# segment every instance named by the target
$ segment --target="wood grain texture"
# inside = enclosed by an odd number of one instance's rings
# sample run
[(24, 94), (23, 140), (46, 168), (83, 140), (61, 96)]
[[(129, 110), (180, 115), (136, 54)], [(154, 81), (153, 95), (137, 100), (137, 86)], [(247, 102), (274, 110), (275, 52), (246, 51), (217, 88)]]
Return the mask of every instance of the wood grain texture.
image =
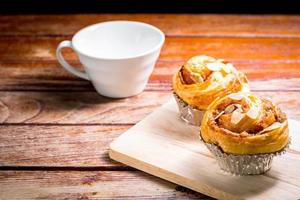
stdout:
[[(83, 102), (84, 97), (88, 99), (98, 98), (95, 93), (71, 93), (67, 94), (63, 93), (55, 97), (51, 97), (52, 93), (45, 94), (47, 98), (40, 100), (44, 93), (27, 92), (21, 93), (6, 93), (14, 97), (7, 98), (5, 104), (13, 107), (12, 111), (1, 103), (0, 110), (0, 116), (8, 117), (9, 121), (4, 121), (0, 127), (0, 165), (4, 167), (7, 166), (26, 166), (59, 167), (124, 167), (124, 165), (112, 162), (108, 159), (107, 152), (109, 144), (111, 141), (129, 128), (136, 122), (142, 119), (165, 101), (157, 102), (159, 92), (142, 93), (147, 96), (139, 96), (143, 101), (127, 99), (118, 106), (114, 103), (106, 102), (107, 108), (97, 105), (89, 104), (90, 101)], [(270, 98), (276, 103), (286, 112), (290, 118), (300, 119), (300, 102), (299, 93), (291, 92), (259, 92), (255, 94)], [(148, 105), (150, 101), (152, 105), (149, 107), (141, 106), (148, 95), (154, 98), (146, 100)], [(71, 107), (65, 107), (61, 105), (61, 102), (57, 102), (60, 98)], [(73, 99), (80, 94), (87, 94), (82, 97), (80, 101)], [(164, 98), (169, 99), (169, 93), (163, 93)], [(40, 106), (36, 106), (37, 102), (42, 102)], [(36, 108), (44, 108), (40, 111)], [(152, 104), (156, 101), (157, 105)], [(0, 97), (3, 103), (3, 97)]]
[[(78, 81), (83, 79), (81, 79), (72, 75), (62, 68), (56, 60), (51, 61), (34, 61), (36, 62), (28, 61), (20, 62), (16, 61), (10, 62), (0, 61), (0, 80), (1, 82), (0, 87), (7, 85), (13, 81), (31, 81), (33, 82), (39, 80), (42, 82), (45, 81), (53, 80), (53, 83), (62, 81)], [(246, 60), (244, 61), (232, 61), (235, 67), (246, 74), (249, 80), (260, 80), (286, 78), (300, 78), (300, 62), (296, 61), (254, 61)], [(160, 59), (156, 64), (153, 72), (150, 77), (150, 82), (171, 82), (172, 76), (185, 61), (164, 61)], [(77, 60), (70, 63), (74, 65), (81, 70), (83, 69)], [(22, 84), (15, 83), (16, 86), (22, 86)]]
[[(235, 60), (229, 59), (234, 66), (239, 70), (245, 73), (250, 81), (257, 80), (275, 79), (282, 78), (293, 78), (300, 77), (300, 62), (297, 60), (281, 60), (277, 61), (267, 60), (254, 60), (245, 58), (245, 60)], [(171, 60), (167, 61), (160, 59), (157, 63), (153, 72), (149, 80), (153, 82), (156, 81), (169, 81), (172, 79), (172, 75), (178, 70), (178, 68), (184, 64), (186, 60), (176, 61)], [(201, 54), (200, 50), (198, 54)], [(213, 52), (220, 51), (217, 50)]]
[[(159, 82), (170, 82), (172, 75), (185, 60), (194, 55), (199, 54), (206, 54), (226, 58), (247, 75), (251, 81), (256, 80), (262, 80), (276, 78), (300, 78), (300, 72), (299, 49), (300, 43), (300, 39), (259, 39), (255, 39), (222, 38), (218, 39), (212, 38), (168, 38), (161, 56), (150, 78), (150, 83)], [(62, 90), (66, 89), (71, 90), (83, 90), (88, 87), (91, 91), (91, 85), (69, 74), (58, 64), (54, 55), (57, 44), (65, 38), (28, 38), (0, 38), (0, 90), (40, 90), (43, 88), (47, 90), (51, 89)], [(74, 53), (69, 50), (63, 52), (71, 63), (79, 67), (80, 65)], [(150, 90), (160, 89), (155, 84), (155, 87), (149, 87)], [(178, 49), (184, 49), (184, 51), (178, 51)], [(61, 87), (65, 85), (66, 88)]]
[(272, 62), (281, 61), (295, 60), (299, 60), (300, 56), (299, 51), (300, 39), (266, 38), (195, 38), (187, 38), (184, 37), (180, 38), (171, 38), (167, 39), (163, 48), (161, 54), (160, 58), (166, 60), (184, 60), (188, 59), (192, 56), (202, 54), (210, 55), (214, 57), (221, 58), (225, 59), (229, 61), (245, 61), (255, 62), (268, 60), (272, 60)]
[[(36, 79), (18, 79), (11, 78), (9, 79), (0, 79), (0, 91), (62, 91), (66, 92), (71, 91), (85, 91), (83, 92), (91, 91), (95, 91), (95, 90), (90, 82), (83, 80), (58, 80)], [(149, 82), (146, 87), (145, 91), (171, 91), (171, 86), (170, 82)], [(284, 90), (289, 89), (283, 86), (280, 86)], [(276, 84), (273, 89), (278, 89)], [(290, 82), (285, 81), (288, 86)], [(296, 78), (293, 82), (298, 82)], [(297, 88), (296, 86), (292, 88)]]
[[(300, 42), (300, 38), (226, 38), (222, 37), (218, 38), (180, 37), (173, 38), (166, 38), (166, 40), (159, 59), (166, 61), (182, 61), (199, 54), (205, 54), (231, 61), (242, 62), (273, 62), (299, 62), (300, 58), (300, 52), (299, 48)], [(60, 41), (67, 39), (72, 39), (69, 37), (56, 37), (52, 38), (46, 37), (17, 37), (0, 37), (0, 58), (1, 62), (28, 62), (28, 63), (36, 61), (56, 61), (55, 54), (55, 50)], [(70, 49), (65, 49), (64, 53), (67, 60), (74, 61), (78, 59)]]
[(111, 158), (125, 164), (191, 189), (219, 199), (250, 199), (256, 200), (273, 199), (297, 199), (300, 194), (300, 177), (299, 173), (300, 161), (299, 157), (300, 149), (300, 137), (298, 133), (300, 128), (300, 121), (289, 120), (289, 134), (293, 142), (289, 147), (285, 155), (274, 157), (271, 169), (263, 175), (251, 176), (233, 176), (220, 170), (216, 161), (204, 144), (199, 139), (199, 127), (188, 125), (177, 116), (178, 110), (174, 98), (149, 115), (137, 124), (124, 133), (111, 144), (109, 154)]
[(80, 199), (84, 200), (89, 199), (204, 199), (213, 199), (204, 195), (192, 191), (147, 174), (140, 172), (124, 172), (116, 171), (110, 172), (108, 171), (104, 172), (56, 171), (0, 171), (0, 199), (56, 199)]
[(173, 95), (169, 92), (145, 92), (135, 97), (123, 99), (112, 99), (103, 97), (93, 91), (91, 92), (0, 92), (0, 107), (1, 117), (0, 122), (5, 123), (27, 123), (66, 124), (121, 124), (130, 124), (135, 123), (144, 117), (158, 107)]
[[(32, 124), (100, 124), (133, 124), (139, 121), (173, 96), (171, 92), (161, 91), (153, 91), (144, 92), (137, 96), (125, 99), (112, 99), (103, 97), (92, 91), (93, 92), (0, 92), (0, 120), (1, 124), (13, 123)], [(297, 91), (284, 91), (280, 92), (272, 91), (261, 91), (255, 93), (262, 96), (270, 98), (284, 110), (291, 118), (300, 119), (300, 93)]]
[[(25, 79), (11, 78), (9, 79), (0, 79), (0, 91), (38, 91), (67, 92), (74, 91), (78, 92), (81, 91), (87, 92), (88, 91), (96, 91), (93, 87), (90, 82), (82, 80), (59, 80), (35, 79)], [(252, 91), (300, 91), (300, 78), (291, 78), (287, 79), (280, 79), (260, 80), (250, 81), (250, 86)], [(171, 92), (171, 84), (170, 80), (168, 81), (150, 81), (147, 85), (145, 91), (166, 91)]]
[(0, 126), (0, 139), (1, 143), (0, 150), (0, 166), (4, 167), (8, 166), (10, 167), (19, 166), (26, 167), (30, 166), (47, 167), (99, 167), (99, 170), (104, 169), (111, 169), (115, 168), (120, 169), (126, 169), (124, 165), (110, 160), (108, 156), (108, 148), (110, 143), (123, 132), (130, 128), (130, 125), (110, 126), (86, 126), (82, 125), (66, 126), (45, 126), (47, 125), (39, 126), (26, 125), (28, 126)]
[(5, 36), (50, 36), (71, 35), (80, 29), (88, 25), (109, 20), (129, 20), (140, 21), (152, 24), (163, 30), (167, 36), (196, 36), (213, 37), (217, 36), (236, 37), (300, 37), (300, 29), (299, 25), (300, 21), (300, 16), (278, 15), (225, 15), (203, 14), (88, 14), (84, 15), (40, 15), (0, 16), (0, 35)]

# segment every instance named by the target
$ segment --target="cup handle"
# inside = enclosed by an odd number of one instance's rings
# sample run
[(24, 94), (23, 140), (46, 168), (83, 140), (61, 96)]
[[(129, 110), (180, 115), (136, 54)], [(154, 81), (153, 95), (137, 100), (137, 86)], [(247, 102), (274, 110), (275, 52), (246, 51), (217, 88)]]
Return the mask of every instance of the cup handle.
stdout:
[(62, 41), (58, 46), (56, 50), (56, 56), (60, 64), (69, 72), (74, 75), (79, 77), (83, 79), (89, 80), (89, 79), (88, 75), (84, 72), (82, 72), (76, 69), (72, 66), (66, 62), (66, 61), (63, 57), (61, 53), (61, 49), (64, 48), (68, 47), (74, 50), (72, 46), (72, 45), (71, 41), (65, 40), (66, 41)]

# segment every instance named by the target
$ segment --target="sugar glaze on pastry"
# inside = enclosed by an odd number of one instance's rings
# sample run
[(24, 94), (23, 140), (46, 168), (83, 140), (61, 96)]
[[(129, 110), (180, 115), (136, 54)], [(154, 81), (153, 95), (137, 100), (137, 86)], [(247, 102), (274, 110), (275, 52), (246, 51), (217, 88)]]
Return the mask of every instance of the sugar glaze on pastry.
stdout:
[(200, 135), (204, 142), (213, 144), (219, 146), (224, 152), (228, 153), (241, 155), (248, 154), (256, 154), (271, 153), (279, 151), (285, 148), (289, 142), (288, 129), (288, 122), (284, 113), (270, 101), (266, 99), (260, 98), (249, 93), (235, 93), (216, 100), (209, 106), (202, 120)]
[(188, 60), (173, 77), (173, 89), (176, 94), (184, 101), (188, 104), (200, 110), (205, 110), (208, 106), (215, 98), (222, 97), (228, 94), (237, 92), (242, 91), (249, 91), (248, 82), (245, 75), (242, 73), (237, 71), (232, 64), (228, 63), (221, 59), (216, 59), (212, 57), (206, 56), (195, 56)]

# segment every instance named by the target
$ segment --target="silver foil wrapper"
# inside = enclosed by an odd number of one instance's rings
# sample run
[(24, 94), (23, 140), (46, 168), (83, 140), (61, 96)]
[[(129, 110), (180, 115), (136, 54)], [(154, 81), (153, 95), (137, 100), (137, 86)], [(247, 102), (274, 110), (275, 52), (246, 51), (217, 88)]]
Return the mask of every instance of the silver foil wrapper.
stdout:
[(205, 112), (205, 110), (201, 110), (194, 108), (193, 107), (189, 105), (185, 102), (175, 93), (173, 93), (179, 109), (181, 119), (188, 123), (192, 125), (199, 126), (200, 126), (203, 116)]
[(218, 146), (211, 144), (205, 143), (208, 149), (209, 149), (216, 159), (218, 164), (221, 169), (234, 175), (255, 175), (262, 174), (269, 170), (271, 167), (273, 157), (285, 153), (287, 147), (280, 151), (279, 152), (263, 154), (247, 155), (239, 155), (229, 154), (222, 151)]

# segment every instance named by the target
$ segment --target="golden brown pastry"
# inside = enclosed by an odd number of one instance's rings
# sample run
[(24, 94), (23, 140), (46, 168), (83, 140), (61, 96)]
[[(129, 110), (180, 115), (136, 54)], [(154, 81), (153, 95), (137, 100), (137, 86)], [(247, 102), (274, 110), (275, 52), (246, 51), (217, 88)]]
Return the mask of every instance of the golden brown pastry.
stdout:
[(178, 97), (186, 103), (191, 106), (197, 109), (201, 110), (205, 110), (212, 101), (218, 97), (222, 97), (228, 94), (237, 92), (242, 91), (249, 91), (248, 82), (245, 75), (234, 68), (232, 64), (228, 63), (223, 60), (207, 56), (196, 56), (188, 60), (173, 77), (173, 90)]
[(223, 152), (231, 154), (240, 155), (263, 154), (277, 152), (285, 148), (289, 142), (288, 129), (288, 123), (285, 114), (276, 106), (270, 101), (253, 95), (249, 93), (235, 93), (216, 100), (209, 106), (202, 120), (200, 136), (205, 143), (213, 144), (221, 148)]

